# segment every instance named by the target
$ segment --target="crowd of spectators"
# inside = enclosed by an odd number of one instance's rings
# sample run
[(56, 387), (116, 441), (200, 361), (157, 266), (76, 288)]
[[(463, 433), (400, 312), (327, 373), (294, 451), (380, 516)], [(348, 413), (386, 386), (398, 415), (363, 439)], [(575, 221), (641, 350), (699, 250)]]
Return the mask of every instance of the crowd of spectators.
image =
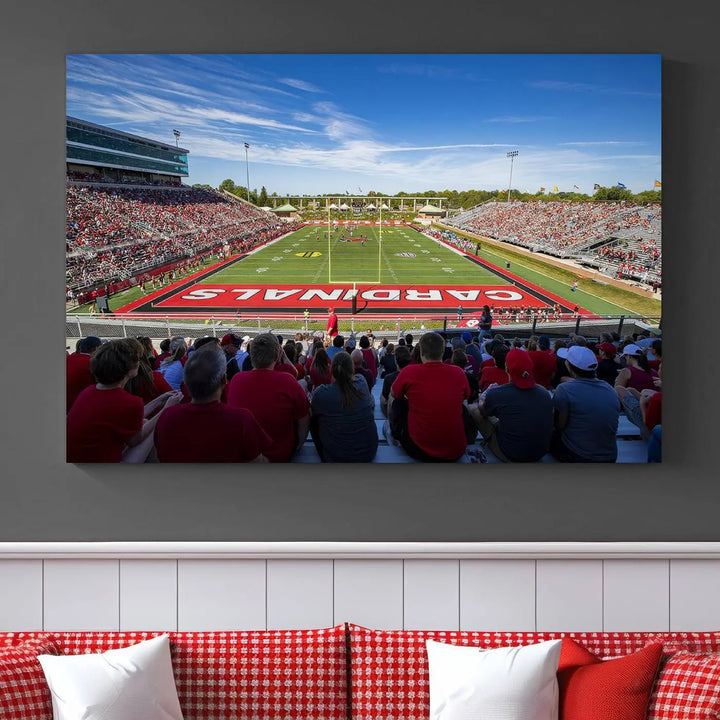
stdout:
[(660, 237), (661, 206), (657, 205), (645, 206), (625, 202), (615, 203), (519, 202), (509, 203), (489, 202), (448, 221), (460, 229), (525, 247), (533, 250), (564, 257), (569, 256), (584, 247), (615, 237), (625, 237), (629, 232), (640, 233), (645, 237)]
[(279, 235), (283, 229), (277, 218), (248, 204), (207, 189), (184, 187), (108, 187), (76, 184), (68, 181), (66, 198), (66, 284), (75, 293), (118, 278), (130, 278), (179, 259), (190, 258), (226, 246), (239, 253)]
[[(660, 460), (662, 340), (636, 334), (623, 338), (606, 332), (594, 341), (576, 334), (552, 343), (548, 337), (508, 338), (497, 332), (478, 337), (467, 331), (452, 337), (438, 331), (424, 332), (416, 343), (410, 334), (377, 343), (369, 330), (365, 335), (299, 334), (286, 340), (276, 335), (205, 337), (190, 343), (180, 336), (163, 341), (158, 354), (149, 338), (103, 341), (94, 337), (83, 338), (67, 359), (67, 459), (71, 462), (289, 462), (310, 436), (322, 462), (369, 462), (378, 450), (378, 433), (374, 418), (375, 394), (380, 398), (380, 410), (387, 419), (383, 432), (388, 442), (402, 448), (410, 457), (426, 462), (456, 462), (481, 435), (483, 444), (502, 462), (536, 462), (550, 452), (559, 462), (616, 462), (618, 421), (623, 413), (648, 443), (648, 459)], [(374, 383), (381, 382), (381, 390), (373, 395)]]
[(652, 282), (660, 282), (662, 278), (662, 250), (659, 237), (647, 239), (637, 236), (633, 236), (627, 239), (613, 241), (593, 251), (590, 257), (591, 262), (599, 267), (605, 272), (619, 278), (626, 278)]

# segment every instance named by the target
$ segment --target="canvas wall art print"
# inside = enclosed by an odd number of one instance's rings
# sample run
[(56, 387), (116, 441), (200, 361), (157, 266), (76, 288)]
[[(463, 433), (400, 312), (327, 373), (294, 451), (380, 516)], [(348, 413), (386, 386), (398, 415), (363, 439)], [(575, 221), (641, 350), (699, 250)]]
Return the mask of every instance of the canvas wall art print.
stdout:
[(67, 55), (66, 112), (66, 225), (67, 463), (368, 463), (659, 462), (661, 458), (662, 287), (661, 57), (641, 54), (215, 54)]

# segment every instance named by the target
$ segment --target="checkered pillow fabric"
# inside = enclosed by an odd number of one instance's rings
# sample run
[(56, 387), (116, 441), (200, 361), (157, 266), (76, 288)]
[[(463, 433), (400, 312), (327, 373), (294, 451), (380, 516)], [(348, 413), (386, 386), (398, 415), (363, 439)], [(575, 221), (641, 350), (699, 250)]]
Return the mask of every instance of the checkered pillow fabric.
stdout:
[(696, 653), (720, 653), (720, 632), (684, 632), (651, 633), (648, 637), (648, 643), (654, 643), (658, 642), (663, 644), (663, 649), (665, 653), (679, 652)]
[(350, 625), (351, 700), (353, 720), (425, 720), (429, 715), (429, 677), (425, 641), (429, 639), (450, 644), (492, 648), (533, 644), (566, 636), (570, 636), (597, 656), (604, 657), (627, 655), (644, 647), (648, 633), (574, 633), (528, 632), (523, 633), (466, 631), (394, 631), (376, 630)]
[[(175, 684), (185, 720), (326, 720), (347, 720), (347, 675), (345, 625), (332, 628), (283, 631), (246, 631), (169, 633)], [(63, 632), (56, 635), (64, 654), (98, 653), (135, 644), (161, 634), (153, 632)]]
[(0, 719), (5, 720), (53, 720), (52, 701), (51, 694), (41, 666), (37, 659), (40, 654), (59, 654), (59, 648), (51, 635), (38, 635), (37, 637), (12, 645), (0, 646)]
[(666, 659), (662, 666), (650, 701), (647, 720), (717, 720), (720, 716), (720, 653), (698, 654), (678, 652)]

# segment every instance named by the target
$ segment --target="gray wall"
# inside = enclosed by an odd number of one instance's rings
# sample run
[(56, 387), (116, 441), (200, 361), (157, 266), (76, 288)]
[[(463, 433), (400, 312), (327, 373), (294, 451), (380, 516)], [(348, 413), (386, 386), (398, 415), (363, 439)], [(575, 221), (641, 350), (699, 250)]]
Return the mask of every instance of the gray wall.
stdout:
[[(698, 21), (707, 5), (696, 0), (636, 5), (612, 1), (589, 8), (573, 0), (549, 3), (365, 2), (349, 13), (334, 2), (292, 3), (126, 1), (114, 3), (10, 0), (4, 3), (0, 35), (3, 170), (0, 176), (2, 303), (5, 324), (0, 396), (4, 406), (0, 452), (0, 540), (717, 540), (720, 487), (711, 475), (711, 451), (717, 430), (709, 411), (718, 404), (718, 383), (706, 363), (715, 353), (712, 339), (702, 339), (702, 329), (716, 308), (717, 292), (712, 286), (717, 257), (718, 57), (713, 23)], [(522, 467), (276, 467), (77, 467), (64, 464), (63, 248), (64, 54), (69, 52), (344, 51), (372, 52), (658, 52), (663, 54), (664, 129), (665, 363), (665, 464), (601, 468), (544, 466)]]

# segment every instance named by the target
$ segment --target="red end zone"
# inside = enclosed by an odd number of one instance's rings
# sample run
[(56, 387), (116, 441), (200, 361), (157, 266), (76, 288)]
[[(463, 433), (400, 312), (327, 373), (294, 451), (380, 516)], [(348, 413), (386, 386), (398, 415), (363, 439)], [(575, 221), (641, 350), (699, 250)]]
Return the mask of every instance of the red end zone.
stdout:
[[(168, 295), (166, 290), (164, 299), (152, 303), (154, 308), (169, 310), (196, 310), (204, 308), (218, 308), (240, 310), (253, 308), (280, 311), (290, 308), (326, 309), (329, 304), (340, 310), (351, 310), (353, 293), (352, 285), (286, 285), (193, 284), (181, 291)], [(521, 289), (505, 285), (476, 287), (415, 286), (391, 285), (382, 284), (357, 288), (357, 307), (371, 311), (393, 310), (418, 311), (437, 309), (457, 310), (458, 305), (462, 305), (465, 312), (469, 312), (486, 304), (498, 307), (526, 306), (539, 308), (548, 306), (537, 298)]]

